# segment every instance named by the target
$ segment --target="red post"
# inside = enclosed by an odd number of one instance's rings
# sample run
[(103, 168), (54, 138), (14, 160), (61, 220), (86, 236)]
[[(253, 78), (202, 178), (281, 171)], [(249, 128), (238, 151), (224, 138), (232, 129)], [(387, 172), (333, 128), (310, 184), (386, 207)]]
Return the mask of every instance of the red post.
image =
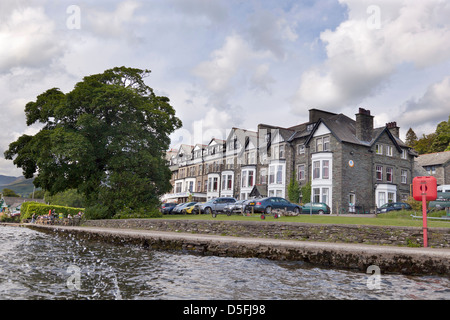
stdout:
[(423, 241), (424, 247), (427, 247), (428, 238), (427, 231), (427, 211), (426, 198), (426, 194), (423, 194), (422, 197), (422, 202), (423, 220)]
[(432, 201), (436, 200), (437, 196), (437, 182), (435, 177), (431, 176), (426, 176), (424, 177), (415, 177), (413, 180), (413, 198), (417, 201), (422, 201), (423, 223), (423, 237), (424, 247), (428, 247), (427, 222), (427, 208), (426, 201)]

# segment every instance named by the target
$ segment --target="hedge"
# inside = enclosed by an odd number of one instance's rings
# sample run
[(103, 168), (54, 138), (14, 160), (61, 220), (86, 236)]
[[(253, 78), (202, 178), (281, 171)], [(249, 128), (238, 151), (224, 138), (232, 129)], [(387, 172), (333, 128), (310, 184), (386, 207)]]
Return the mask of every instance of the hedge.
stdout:
[(21, 220), (30, 219), (34, 213), (39, 216), (44, 215), (48, 215), (49, 211), (54, 209), (56, 214), (62, 213), (64, 218), (69, 215), (75, 216), (80, 211), (84, 212), (84, 208), (77, 208), (55, 205), (49, 205), (36, 202), (26, 202), (21, 205)]

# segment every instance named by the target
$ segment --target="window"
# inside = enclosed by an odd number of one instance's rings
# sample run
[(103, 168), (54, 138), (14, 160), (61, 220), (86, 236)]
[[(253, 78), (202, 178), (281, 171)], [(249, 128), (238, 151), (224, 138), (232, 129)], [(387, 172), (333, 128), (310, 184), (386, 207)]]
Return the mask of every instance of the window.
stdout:
[(323, 151), (323, 139), (321, 138), (317, 138), (316, 141), (316, 152), (320, 152)]
[(252, 170), (253, 171), (248, 171), (248, 176), (247, 187), (253, 187), (254, 183), (254, 171)]
[(269, 184), (273, 184), (275, 181), (275, 168), (274, 166), (270, 166), (269, 171)]
[(277, 168), (277, 174), (276, 179), (277, 177), (276, 182), (278, 184), (282, 184), (283, 182), (283, 167), (282, 165), (278, 165)]
[(222, 190), (232, 190), (232, 183), (233, 175), (229, 174), (225, 174), (223, 175), (222, 176)]
[(388, 193), (388, 203), (392, 203), (395, 202), (395, 193), (389, 192)]
[(329, 195), (329, 189), (327, 188), (323, 188), (322, 191), (322, 200), (321, 202), (328, 204), (329, 202), (328, 203)]
[(436, 167), (434, 166), (428, 166), (424, 168), (426, 169), (424, 170), (426, 170), (428, 174), (435, 174), (436, 172)]
[(279, 158), (284, 158), (285, 156), (285, 147), (284, 145), (280, 145), (279, 150)]
[(176, 193), (180, 193), (182, 189), (182, 182), (178, 182), (177, 184), (176, 182)]
[(323, 150), (325, 151), (329, 151), (330, 149), (330, 137), (324, 137), (323, 140)]
[(393, 155), (393, 147), (391, 146), (386, 146), (386, 155), (392, 157)]
[(386, 201), (385, 197), (386, 193), (384, 192), (379, 192), (378, 195), (378, 207), (380, 207), (386, 203)]
[(241, 187), (245, 188), (247, 185), (246, 186), (247, 176), (247, 171), (242, 171), (242, 178)]
[(305, 165), (298, 165), (297, 174), (298, 172), (298, 180), (305, 180)]
[(208, 178), (208, 191), (211, 192), (217, 192), (218, 190), (218, 178), (216, 177), (212, 177)]
[(320, 202), (320, 188), (314, 188), (313, 191), (313, 202), (318, 203), (316, 202)]
[(329, 160), (323, 160), (322, 163), (322, 179), (329, 179)]
[(381, 144), (377, 144), (375, 148), (376, 152), (376, 154), (383, 154), (383, 146)]
[(401, 158), (403, 159), (407, 159), (407, 153), (408, 155), (407, 150), (403, 149), (402, 149), (402, 153)]
[(305, 145), (301, 144), (297, 145), (297, 150), (299, 155), (301, 154), (305, 154)]
[(320, 177), (320, 161), (314, 161), (313, 164), (313, 179), (319, 179)]
[(263, 184), (267, 184), (267, 169), (263, 168), (265, 169), (261, 169), (260, 174), (260, 183)]
[(402, 168), (401, 173), (401, 182), (402, 184), (406, 184), (407, 182), (407, 170), (403, 170)]
[(275, 165), (270, 165), (269, 170), (269, 184), (283, 184), (284, 182), (284, 165), (282, 164), (273, 164)]
[(386, 178), (387, 182), (393, 182), (393, 168), (387, 168), (386, 171)]
[(381, 166), (376, 166), (376, 180), (378, 181), (382, 181), (383, 173), (383, 167)]

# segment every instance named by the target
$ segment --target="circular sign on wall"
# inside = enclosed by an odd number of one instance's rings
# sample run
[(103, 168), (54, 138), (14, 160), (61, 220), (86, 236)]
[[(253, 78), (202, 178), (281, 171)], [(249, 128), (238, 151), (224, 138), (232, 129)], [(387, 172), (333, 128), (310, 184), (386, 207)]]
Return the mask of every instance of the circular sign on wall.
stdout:
[(353, 160), (349, 160), (349, 162), (348, 163), (350, 167), (354, 167), (354, 161)]

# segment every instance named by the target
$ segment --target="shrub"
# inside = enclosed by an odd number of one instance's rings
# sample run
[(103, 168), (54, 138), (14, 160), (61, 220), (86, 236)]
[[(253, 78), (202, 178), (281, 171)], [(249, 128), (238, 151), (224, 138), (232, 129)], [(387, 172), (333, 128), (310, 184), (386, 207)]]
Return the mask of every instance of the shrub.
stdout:
[(30, 219), (34, 212), (37, 216), (46, 215), (50, 212), (48, 211), (55, 209), (56, 214), (62, 213), (65, 218), (69, 214), (74, 216), (85, 209), (81, 208), (76, 208), (61, 206), (54, 205), (50, 205), (34, 202), (24, 202), (21, 207), (21, 213), (20, 218), (21, 220)]
[(134, 210), (130, 208), (125, 208), (116, 213), (113, 218), (118, 219), (142, 218), (155, 218), (162, 217), (162, 213), (156, 208), (150, 207), (141, 207), (143, 208), (138, 208)]

